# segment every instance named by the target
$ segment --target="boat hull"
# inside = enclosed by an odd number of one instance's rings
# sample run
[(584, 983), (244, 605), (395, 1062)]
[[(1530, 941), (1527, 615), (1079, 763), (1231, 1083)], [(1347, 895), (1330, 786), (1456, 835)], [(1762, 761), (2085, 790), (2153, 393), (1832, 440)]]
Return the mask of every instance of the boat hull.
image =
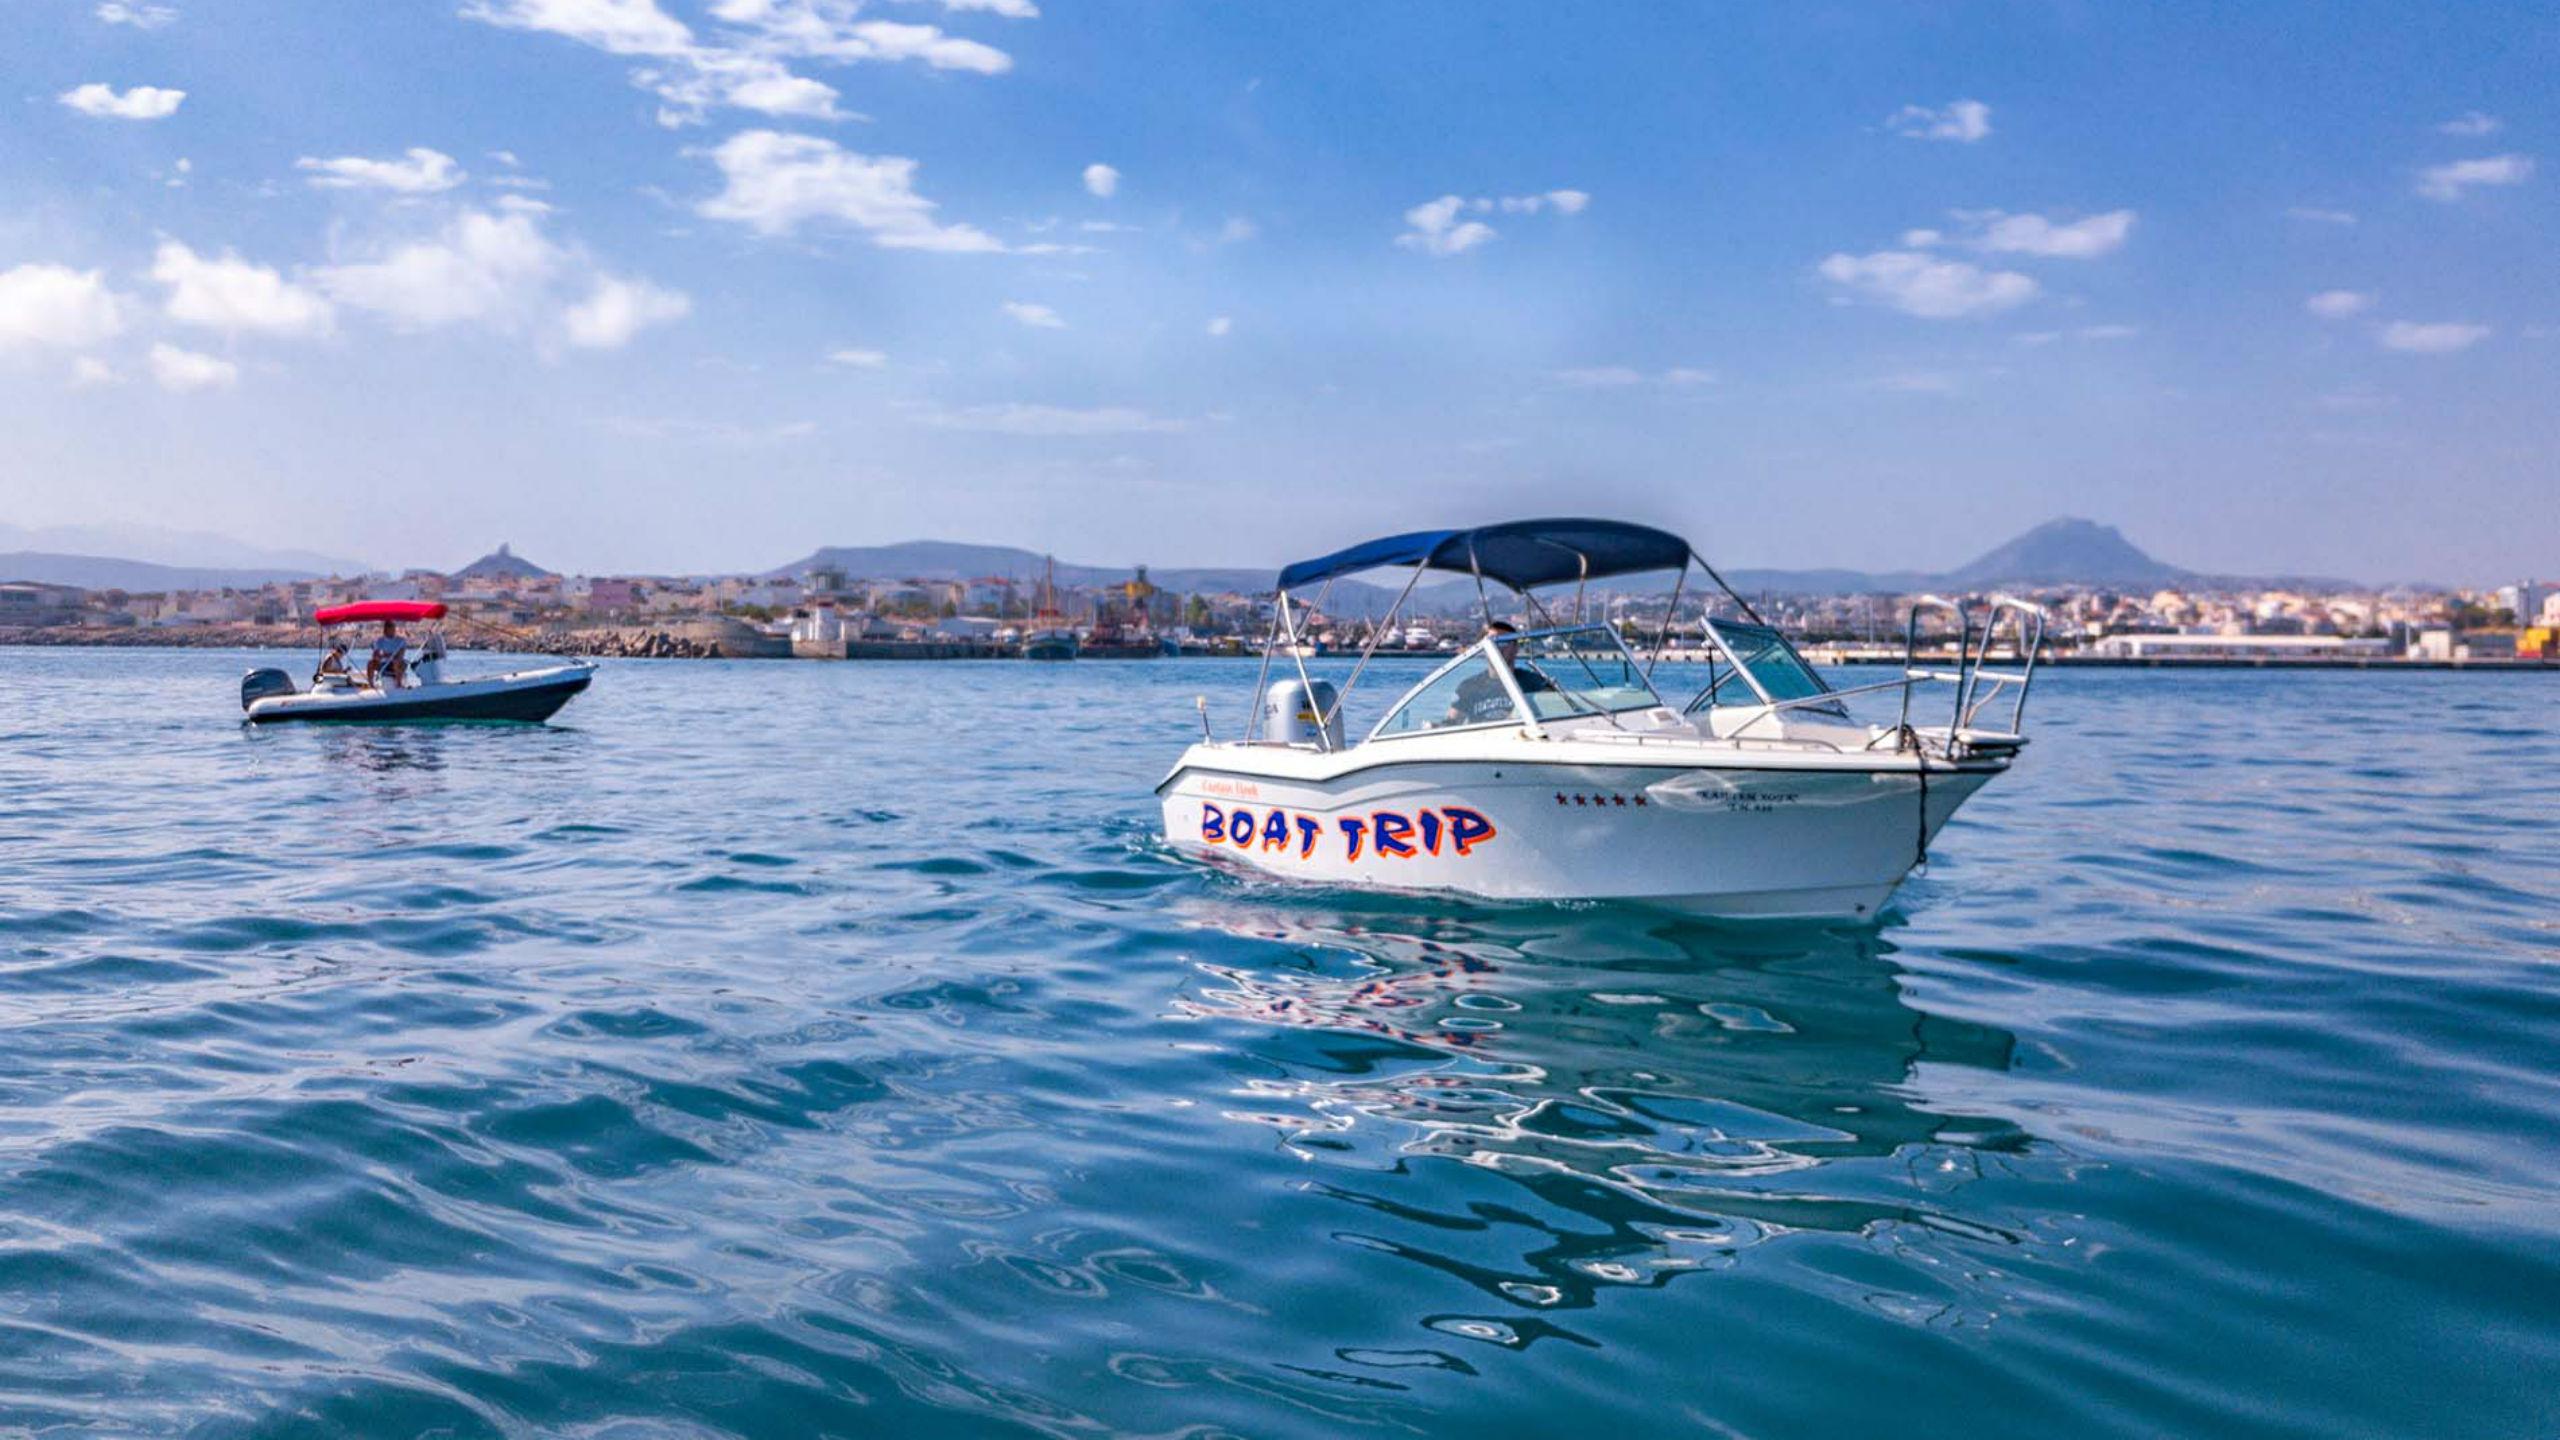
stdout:
[(1370, 765), (1327, 780), (1279, 776), (1186, 763), (1160, 788), (1167, 839), (1177, 848), (1272, 876), (1331, 885), (1446, 892), (1503, 900), (1620, 900), (1722, 917), (1863, 919), (1875, 915), (1955, 810), (2003, 767), (1995, 764), (1929, 770), (1925, 786), (1912, 766), (1831, 769), (1439, 762)]
[(540, 723), (547, 720), (590, 684), (593, 672), (589, 666), (568, 666), (553, 670), (381, 692), (359, 690), (334, 694), (306, 692), (260, 700), (247, 710), (248, 723), (401, 723), (459, 721)]

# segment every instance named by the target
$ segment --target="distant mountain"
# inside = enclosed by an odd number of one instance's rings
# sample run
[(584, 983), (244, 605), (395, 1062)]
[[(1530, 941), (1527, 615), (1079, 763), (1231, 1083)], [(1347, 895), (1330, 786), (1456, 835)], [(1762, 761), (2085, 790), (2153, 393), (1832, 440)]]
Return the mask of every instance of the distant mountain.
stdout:
[(509, 544), (501, 543), (495, 551), (483, 556), (451, 574), (448, 578), (458, 581), (476, 579), (505, 580), (525, 580), (549, 578), (556, 574), (514, 554)]
[(2209, 577), (2154, 559), (2111, 525), (2068, 517), (2047, 521), (1951, 570), (1873, 572), (1839, 569), (1795, 570), (1738, 570), (1726, 572), (1726, 579), (1743, 593), (1846, 594), (1978, 591), (2004, 585), (2079, 584), (2148, 589), (2239, 577)]
[(2079, 518), (2061, 518), (2043, 523), (1939, 578), (1963, 589), (2006, 583), (2069, 583), (2160, 587), (2193, 580), (2196, 573), (2156, 560), (2129, 541), (2115, 527)]
[(237, 569), (163, 565), (119, 558), (35, 551), (0, 552), (0, 581), (22, 580), (99, 590), (118, 589), (137, 593), (231, 588), (252, 589), (271, 583), (316, 578), (309, 570)]
[[(835, 569), (855, 580), (917, 579), (928, 580), (1011, 579), (1024, 586), (1038, 583), (1048, 559), (1042, 554), (1022, 548), (941, 541), (912, 541), (880, 546), (826, 546), (799, 560), (765, 573), (770, 577), (798, 577), (818, 569)], [(1277, 568), (1194, 568), (1150, 569), (1150, 580), (1163, 589), (1180, 592), (1267, 591), (1276, 578)], [(1056, 563), (1055, 578), (1061, 586), (1089, 587), (1119, 583), (1131, 577), (1136, 566), (1099, 566), (1062, 561)]]
[(363, 561), (303, 550), (262, 547), (218, 534), (139, 525), (96, 525), (29, 527), (0, 522), (0, 551), (32, 551), (61, 556), (112, 557), (180, 568), (257, 571), (296, 579), (324, 575), (362, 575), (371, 568)]

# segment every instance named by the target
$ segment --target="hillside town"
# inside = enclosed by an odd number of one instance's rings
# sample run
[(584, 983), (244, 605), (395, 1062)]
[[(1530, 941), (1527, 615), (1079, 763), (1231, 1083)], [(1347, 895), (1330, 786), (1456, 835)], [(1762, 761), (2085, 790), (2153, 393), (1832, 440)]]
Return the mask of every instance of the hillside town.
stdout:
[[(564, 576), (501, 547), (460, 569), (269, 581), (263, 585), (145, 592), (0, 578), (0, 643), (299, 647), (311, 641), (313, 612), (359, 599), (440, 600), (461, 623), (455, 643), (607, 655), (843, 659), (1015, 657), (1041, 634), (1072, 634), (1072, 653), (1094, 659), (1243, 653), (1256, 648), (1273, 625), (1272, 596), (1261, 590), (1178, 591), (1152, 584), (1143, 565), (1112, 583), (1054, 581), (1039, 574), (873, 576), (820, 566), (789, 575)], [(2000, 586), (2046, 607), (2051, 658), (2086, 663), (2560, 663), (2560, 582), (2522, 580), (2470, 589), (2407, 586), (2377, 589), (2204, 583), (2156, 587), (2054, 583)], [(1803, 638), (1817, 660), (1839, 663), (1896, 658), (1917, 592), (1831, 594), (1764, 589), (1746, 595), (1755, 609)], [(1372, 608), (1351, 604), (1299, 616), (1312, 648), (1449, 652), (1475, 636), (1477, 625), (1456, 601), (1423, 592), (1387, 635), (1373, 636)], [(1704, 643), (1690, 610), (1666, 630), (1663, 595), (1612, 594), (1587, 597), (1589, 613), (1607, 616), (1641, 647), (1681, 652)], [(1940, 621), (1926, 615), (1923, 634), (1940, 635)]]

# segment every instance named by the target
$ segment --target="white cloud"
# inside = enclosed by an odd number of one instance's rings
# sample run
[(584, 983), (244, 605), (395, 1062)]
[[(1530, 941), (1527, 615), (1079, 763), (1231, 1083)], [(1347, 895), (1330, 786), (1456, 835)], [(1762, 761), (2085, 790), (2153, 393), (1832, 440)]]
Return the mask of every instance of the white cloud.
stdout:
[(94, 356), (81, 356), (74, 359), (71, 371), (70, 382), (73, 388), (85, 389), (107, 386), (121, 383), (122, 377), (106, 362)]
[(991, 13), (1010, 19), (1036, 19), (1041, 12), (1031, 0), (939, 0), (945, 11), (956, 13), (977, 11)]
[(825, 358), (831, 364), (853, 369), (878, 370), (886, 368), (889, 358), (886, 352), (878, 349), (854, 348), (839, 348), (829, 352)]
[(155, 380), (164, 389), (177, 394), (234, 386), (239, 378), (239, 366), (229, 361), (162, 342), (153, 345), (148, 355), (148, 363)]
[(2061, 224), (2039, 214), (1992, 211), (1957, 212), (1957, 218), (1973, 227), (1967, 243), (1984, 252), (2024, 254), (2044, 258), (2093, 258), (2113, 252), (2124, 244), (2137, 218), (2133, 210), (2121, 209)]
[(150, 276), (169, 290), (164, 312), (179, 323), (235, 334), (251, 332), (282, 336), (303, 336), (327, 333), (333, 322), (332, 308), (324, 298), (285, 279), (278, 270), (254, 264), (227, 251), (218, 258), (201, 257), (186, 245), (172, 240), (159, 244)]
[(21, 346), (86, 347), (113, 337), (123, 330), (122, 306), (99, 270), (79, 271), (55, 264), (25, 263), (0, 273), (0, 351)]
[(1621, 366), (1597, 366), (1564, 369), (1554, 372), (1554, 377), (1559, 383), (1571, 388), (1592, 389), (1629, 387), (1641, 384), (1644, 378), (1641, 372), (1631, 367)]
[(2108, 342), (2136, 338), (2141, 332), (2139, 327), (2125, 324), (2098, 324), (2082, 327), (2077, 333), (2081, 339), (2096, 342)]
[(1031, 328), (1065, 328), (1066, 322), (1049, 306), (1032, 302), (1006, 301), (1001, 307), (1002, 311), (1022, 325)]
[(2509, 154), (2458, 161), (2428, 168), (2421, 173), (2417, 187), (2418, 193), (2432, 199), (2449, 202), (2460, 199), (2470, 188), (2484, 186), (2508, 186), (2521, 184), (2532, 175), (2535, 163), (2531, 157), (2521, 154)]
[(642, 328), (679, 319), (692, 312), (689, 296), (639, 280), (599, 275), (588, 299), (564, 312), (562, 319), (568, 343), (582, 348), (611, 349), (626, 345)]
[(1878, 376), (1866, 383), (1871, 388), (1902, 394), (1948, 396), (1959, 394), (1964, 387), (1958, 376), (1943, 371), (1903, 371)]
[[(832, 52), (838, 59), (920, 60), (932, 68), (998, 75), (1011, 69), (1012, 61), (1005, 52), (976, 41), (949, 35), (937, 27), (885, 21), (867, 21), (851, 25), (848, 40), (838, 40)], [(814, 50), (818, 54), (831, 53), (826, 50)]]
[(725, 191), (695, 207), (705, 217), (739, 222), (767, 235), (785, 234), (811, 219), (841, 222), (869, 233), (875, 246), (959, 252), (1002, 251), (1003, 243), (970, 225), (940, 225), (933, 220), (934, 204), (914, 192), (915, 160), (899, 157), (872, 157), (848, 151), (821, 137), (752, 130), (731, 137), (710, 153), (726, 179)]
[(2300, 206), (2287, 208), (2286, 214), (2291, 218), (2310, 222), (2343, 226), (2351, 226), (2357, 223), (2357, 215), (2343, 210)]
[(782, 444), (816, 435), (820, 428), (815, 422), (802, 420), (759, 425), (673, 416), (608, 416), (589, 422), (608, 432), (631, 439), (744, 448)]
[(379, 314), (401, 328), (424, 329), (479, 322), (512, 329), (530, 313), (568, 257), (543, 234), (536, 216), (465, 211), (435, 237), (399, 245), (377, 260), (322, 268), (313, 275), (316, 283), (339, 303)]
[(1103, 163), (1096, 162), (1085, 167), (1082, 173), (1082, 185), (1091, 195), (1101, 198), (1111, 198), (1116, 194), (1121, 174), (1115, 167)]
[(1818, 274), (1852, 294), (1921, 318), (1946, 319), (1988, 314), (2012, 309), (2035, 298), (2041, 289), (2032, 277), (2009, 271), (1986, 271), (1969, 263), (1911, 251), (1880, 251), (1860, 257), (1838, 252), (1819, 263)]
[[(841, 120), (835, 88), (791, 70), (789, 62), (799, 60), (823, 64), (912, 61), (937, 69), (996, 75), (1012, 68), (1005, 52), (928, 25), (859, 18), (863, 0), (719, 0), (710, 6), (711, 18), (728, 27), (705, 39), (650, 0), (470, 0), (465, 16), (506, 28), (558, 34), (615, 55), (639, 60), (632, 80), (661, 99), (660, 122), (672, 126), (698, 123), (719, 105), (807, 119)], [(1028, 4), (976, 6), (1022, 17), (1034, 12)]]
[(1156, 416), (1132, 407), (1075, 408), (1035, 404), (1008, 403), (966, 407), (955, 410), (922, 410), (915, 412), (925, 423), (941, 428), (1029, 436), (1089, 436), (1180, 433), (1196, 427), (1196, 421)]
[(724, 98), (729, 105), (768, 115), (831, 120), (846, 118), (836, 107), (839, 92), (825, 83), (780, 69), (756, 66), (753, 73), (740, 73), (727, 87)]
[(1560, 215), (1577, 215), (1587, 208), (1591, 198), (1586, 191), (1560, 189), (1536, 194), (1499, 197), (1445, 195), (1409, 209), (1404, 216), (1408, 229), (1394, 238), (1398, 246), (1436, 257), (1454, 256), (1497, 238), (1498, 232), (1481, 221), (1460, 219), (1463, 214), (1534, 214), (1551, 209)]
[(551, 32), (618, 55), (674, 56), (688, 51), (694, 43), (689, 28), (659, 9), (654, 0), (473, 0), (461, 12), (467, 17), (505, 28)]
[(1221, 314), (1210, 319), (1205, 326), (1205, 333), (1212, 337), (1225, 337), (1232, 332), (1232, 318)]
[(103, 0), (94, 9), (95, 17), (104, 23), (124, 25), (143, 30), (153, 30), (164, 27), (179, 18), (179, 11), (163, 4), (129, 3), (125, 0)]
[(1227, 219), (1221, 227), (1218, 237), (1220, 244), (1233, 244), (1247, 242), (1257, 238), (1260, 233), (1258, 225), (1248, 217), (1236, 216)]
[(2486, 338), (2492, 333), (2489, 326), (2456, 322), (2425, 323), (2398, 321), (2384, 326), (2379, 335), (2379, 341), (2385, 348), (2412, 354), (2444, 354), (2463, 350)]
[(426, 147), (411, 147), (402, 159), (376, 159), (361, 157), (320, 158), (302, 157), (295, 162), (297, 169), (310, 173), (308, 183), (316, 188), (347, 189), (379, 189), (404, 194), (431, 194), (451, 189), (467, 178), (452, 157)]
[(2438, 132), (2452, 136), (2476, 138), (2496, 133), (2503, 128), (2503, 121), (2475, 109), (2463, 115), (2441, 123), (2435, 127)]
[(134, 121), (152, 121), (166, 118), (177, 111), (187, 91), (139, 85), (120, 93), (107, 84), (91, 82), (62, 93), (58, 98), (62, 104), (80, 113), (96, 118), (110, 118)]
[(2373, 293), (2334, 289), (2312, 294), (2305, 302), (2307, 312), (2322, 318), (2333, 319), (2347, 318), (2371, 309), (2377, 298)]
[(1685, 388), (1713, 384), (1717, 378), (1712, 371), (1688, 367), (1674, 367), (1650, 376), (1636, 367), (1621, 365), (1604, 365), (1562, 369), (1552, 372), (1552, 380), (1566, 388), (1591, 390), (1632, 388), (1650, 383), (1672, 388)]
[(1463, 253), (1495, 238), (1497, 233), (1489, 226), (1477, 221), (1459, 221), (1457, 217), (1465, 202), (1460, 196), (1448, 195), (1414, 207), (1405, 213), (1407, 231), (1395, 237), (1395, 245), (1435, 257), (1447, 257)]
[(1958, 99), (1941, 108), (1906, 105), (1886, 119), (1885, 124), (1894, 134), (1907, 138), (1970, 143), (1980, 141), (1991, 134), (1990, 106), (1976, 100)]

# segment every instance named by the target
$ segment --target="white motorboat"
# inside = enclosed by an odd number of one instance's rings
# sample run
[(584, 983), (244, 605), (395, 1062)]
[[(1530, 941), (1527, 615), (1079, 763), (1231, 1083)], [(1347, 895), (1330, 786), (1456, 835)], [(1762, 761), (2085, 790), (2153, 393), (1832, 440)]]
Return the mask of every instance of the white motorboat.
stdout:
[[(341, 670), (316, 673), (309, 688), (298, 688), (285, 670), (269, 667), (251, 670), (243, 677), (240, 700), (249, 723), (260, 724), (295, 721), (374, 722), (469, 721), (543, 722), (590, 685), (595, 666), (578, 660), (539, 669), (468, 679), (446, 678), (441, 637), (433, 637), (421, 658), (395, 675), (377, 675), (371, 683)], [(314, 618), (325, 630), (337, 624), (442, 620), (448, 609), (439, 602), (362, 601), (318, 610)]]
[[(1251, 722), (1242, 739), (1208, 739), (1191, 746), (1157, 788), (1169, 843), (1274, 876), (1337, 885), (1451, 892), (1494, 899), (1635, 901), (1730, 917), (1873, 917), (1964, 800), (2007, 769), (2023, 744), (2023, 710), (2042, 633), (2042, 613), (2026, 601), (1994, 596), (1979, 631), (1967, 609), (1931, 596), (1907, 618), (1904, 662), (1897, 679), (1837, 691), (1676, 535), (1619, 522), (1565, 518), (1393, 536), (1284, 569)], [(1654, 653), (1671, 640), (1692, 563), (1717, 589), (1697, 617), (1712, 655), (1705, 687), (1685, 704), (1666, 700), (1615, 626), (1558, 617), (1537, 592), (1571, 584), (1576, 616), (1588, 583), (1655, 571), (1678, 574)], [(1423, 573), (1472, 575), (1489, 633), (1407, 690), (1357, 743), (1346, 743), (1342, 703)], [(1308, 672), (1299, 625), (1311, 606), (1299, 594), (1356, 572), (1409, 566), (1413, 575), (1341, 686)], [(1915, 664), (1923, 609), (1952, 611), (1959, 642), (1954, 671)], [(1518, 595), (1530, 628), (1499, 635), (1486, 581)], [(1938, 683), (1954, 690), (1941, 725), (1914, 719), (1914, 691)], [(1900, 692), (1892, 724), (1853, 719), (1848, 700)], [(2016, 649), (2014, 669), (1988, 666), (2004, 619)], [(1275, 656), (1295, 670), (1274, 680)]]

